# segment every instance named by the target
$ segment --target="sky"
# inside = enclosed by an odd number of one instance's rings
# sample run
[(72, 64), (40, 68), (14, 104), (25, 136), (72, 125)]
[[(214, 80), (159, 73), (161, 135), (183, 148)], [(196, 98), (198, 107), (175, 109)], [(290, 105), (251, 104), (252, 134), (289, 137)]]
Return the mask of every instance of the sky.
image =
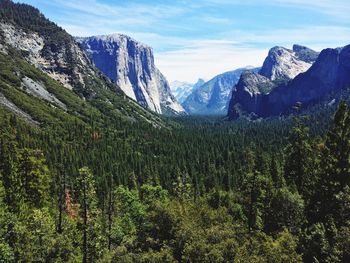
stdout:
[(350, 44), (350, 0), (190, 0), (20, 0), (19, 2), (30, 4), (38, 8), (44, 15), (75, 36), (87, 36), (116, 33), (126, 34), (152, 47), (154, 51), (156, 65), (170, 82), (176, 80), (182, 81), (195, 82), (199, 77), (208, 80), (218, 74), (244, 66), (261, 66), (270, 48), (274, 46), (283, 46), (289, 48), (294, 44), (306, 45), (316, 50), (321, 50), (328, 47), (337, 47)]

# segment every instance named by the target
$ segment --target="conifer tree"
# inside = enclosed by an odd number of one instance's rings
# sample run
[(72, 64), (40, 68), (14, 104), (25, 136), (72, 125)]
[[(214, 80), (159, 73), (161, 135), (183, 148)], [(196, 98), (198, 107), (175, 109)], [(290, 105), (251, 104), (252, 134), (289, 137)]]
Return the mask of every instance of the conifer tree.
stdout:
[(294, 186), (299, 193), (307, 199), (313, 193), (309, 192), (312, 191), (314, 182), (315, 166), (315, 155), (309, 135), (308, 129), (302, 124), (300, 118), (295, 118), (294, 121), (294, 127), (293, 127), (288, 140), (288, 144), (285, 151), (286, 153), (286, 158), (284, 170), (284, 176), (287, 183), (290, 187)]

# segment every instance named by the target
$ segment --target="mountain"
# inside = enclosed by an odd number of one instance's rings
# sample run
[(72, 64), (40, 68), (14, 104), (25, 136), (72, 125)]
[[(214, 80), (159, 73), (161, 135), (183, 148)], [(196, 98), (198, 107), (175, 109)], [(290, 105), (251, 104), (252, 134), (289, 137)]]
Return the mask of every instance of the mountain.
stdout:
[(86, 38), (75, 38), (80, 43), (82, 48), (87, 52), (95, 65), (99, 69), (107, 76), (115, 82), (124, 92), (127, 96), (136, 101), (144, 107), (158, 113), (172, 113), (179, 114), (184, 113), (182, 106), (176, 100), (172, 94), (168, 83), (166, 79), (156, 67), (154, 63), (154, 58), (152, 48), (137, 41), (128, 36), (120, 34), (111, 34), (113, 35), (94, 36)]
[(170, 83), (171, 90), (173, 94), (176, 98), (179, 103), (183, 103), (190, 94), (195, 90), (204, 84), (206, 82), (202, 79), (198, 79), (198, 80), (195, 84), (187, 82), (178, 81), (174, 81)]
[[(252, 93), (252, 87), (247, 86), (244, 80), (246, 76), (241, 75), (241, 79), (236, 87), (236, 91), (233, 95), (231, 100), (228, 114), (231, 120), (243, 115), (252, 115), (260, 117), (268, 117), (291, 112), (297, 103), (302, 110), (310, 104), (318, 101), (331, 93), (338, 92), (345, 88), (350, 87), (350, 45), (343, 48), (331, 49), (329, 48), (324, 50), (318, 55), (317, 59), (307, 71), (298, 75), (294, 78), (283, 83), (274, 82), (268, 79), (264, 79), (265, 83), (271, 87), (269, 91), (265, 93), (259, 91)], [(262, 85), (259, 81), (252, 86)]]
[(274, 47), (270, 49), (267, 57), (264, 62), (259, 74), (268, 78), (271, 80), (282, 79), (293, 79), (294, 77), (310, 68), (313, 62), (316, 60), (318, 53), (312, 50), (302, 46), (298, 45), (294, 45), (292, 50), (282, 47)]
[(121, 89), (102, 74), (91, 62), (89, 58), (72, 36), (42, 15), (38, 9), (25, 4), (14, 3), (9, 0), (0, 0), (0, 63), (1, 67), (0, 82), (0, 93), (2, 105), (19, 116), (27, 116), (26, 120), (31, 119), (40, 124), (53, 122), (62, 116), (68, 115), (86, 121), (94, 116), (98, 118), (120, 118), (131, 121), (149, 122), (155, 125), (161, 125), (162, 121), (157, 116), (146, 110), (132, 100), (125, 97)]
[(259, 69), (248, 67), (246, 68), (241, 68), (221, 74), (216, 76), (193, 91), (182, 104), (182, 105), (189, 114), (198, 115), (221, 115), (227, 113), (228, 104), (231, 96), (232, 89), (238, 81), (240, 77), (241, 73), (249, 69), (253, 71), (257, 71)]

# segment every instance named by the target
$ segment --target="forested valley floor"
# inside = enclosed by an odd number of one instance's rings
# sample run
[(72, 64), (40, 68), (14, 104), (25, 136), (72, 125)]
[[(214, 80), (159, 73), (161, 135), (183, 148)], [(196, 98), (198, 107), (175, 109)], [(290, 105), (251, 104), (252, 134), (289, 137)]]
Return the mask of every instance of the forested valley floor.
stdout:
[(350, 112), (346, 103), (341, 103), (331, 122), (314, 115), (254, 122), (240, 121), (232, 123), (219, 118), (180, 118), (163, 120), (169, 124), (165, 129), (139, 122), (92, 118), (84, 122), (74, 117), (62, 116), (61, 121), (48, 123), (39, 128), (28, 124), (4, 110), (0, 110), (0, 179), (0, 262), (236, 262), (350, 262)]

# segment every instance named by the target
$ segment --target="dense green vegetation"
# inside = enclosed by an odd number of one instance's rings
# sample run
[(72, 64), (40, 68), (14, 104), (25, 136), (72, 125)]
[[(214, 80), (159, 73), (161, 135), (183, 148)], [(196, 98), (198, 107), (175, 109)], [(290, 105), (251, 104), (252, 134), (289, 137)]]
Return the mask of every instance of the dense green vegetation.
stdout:
[(151, 125), (106, 119), (85, 121), (69, 115), (57, 122), (34, 128), (1, 109), (0, 172), (1, 176), (0, 199), (1, 204), (0, 219), (0, 254), (4, 262), (24, 261), (77, 262), (300, 262), (348, 262), (350, 208), (348, 202), (349, 197), (350, 115), (346, 105), (342, 103), (328, 132), (324, 137), (322, 131), (310, 137), (309, 130), (303, 123), (310, 123), (306, 118), (295, 119), (292, 130), (288, 120), (228, 123), (217, 119), (180, 118), (167, 129), (155, 128)]

